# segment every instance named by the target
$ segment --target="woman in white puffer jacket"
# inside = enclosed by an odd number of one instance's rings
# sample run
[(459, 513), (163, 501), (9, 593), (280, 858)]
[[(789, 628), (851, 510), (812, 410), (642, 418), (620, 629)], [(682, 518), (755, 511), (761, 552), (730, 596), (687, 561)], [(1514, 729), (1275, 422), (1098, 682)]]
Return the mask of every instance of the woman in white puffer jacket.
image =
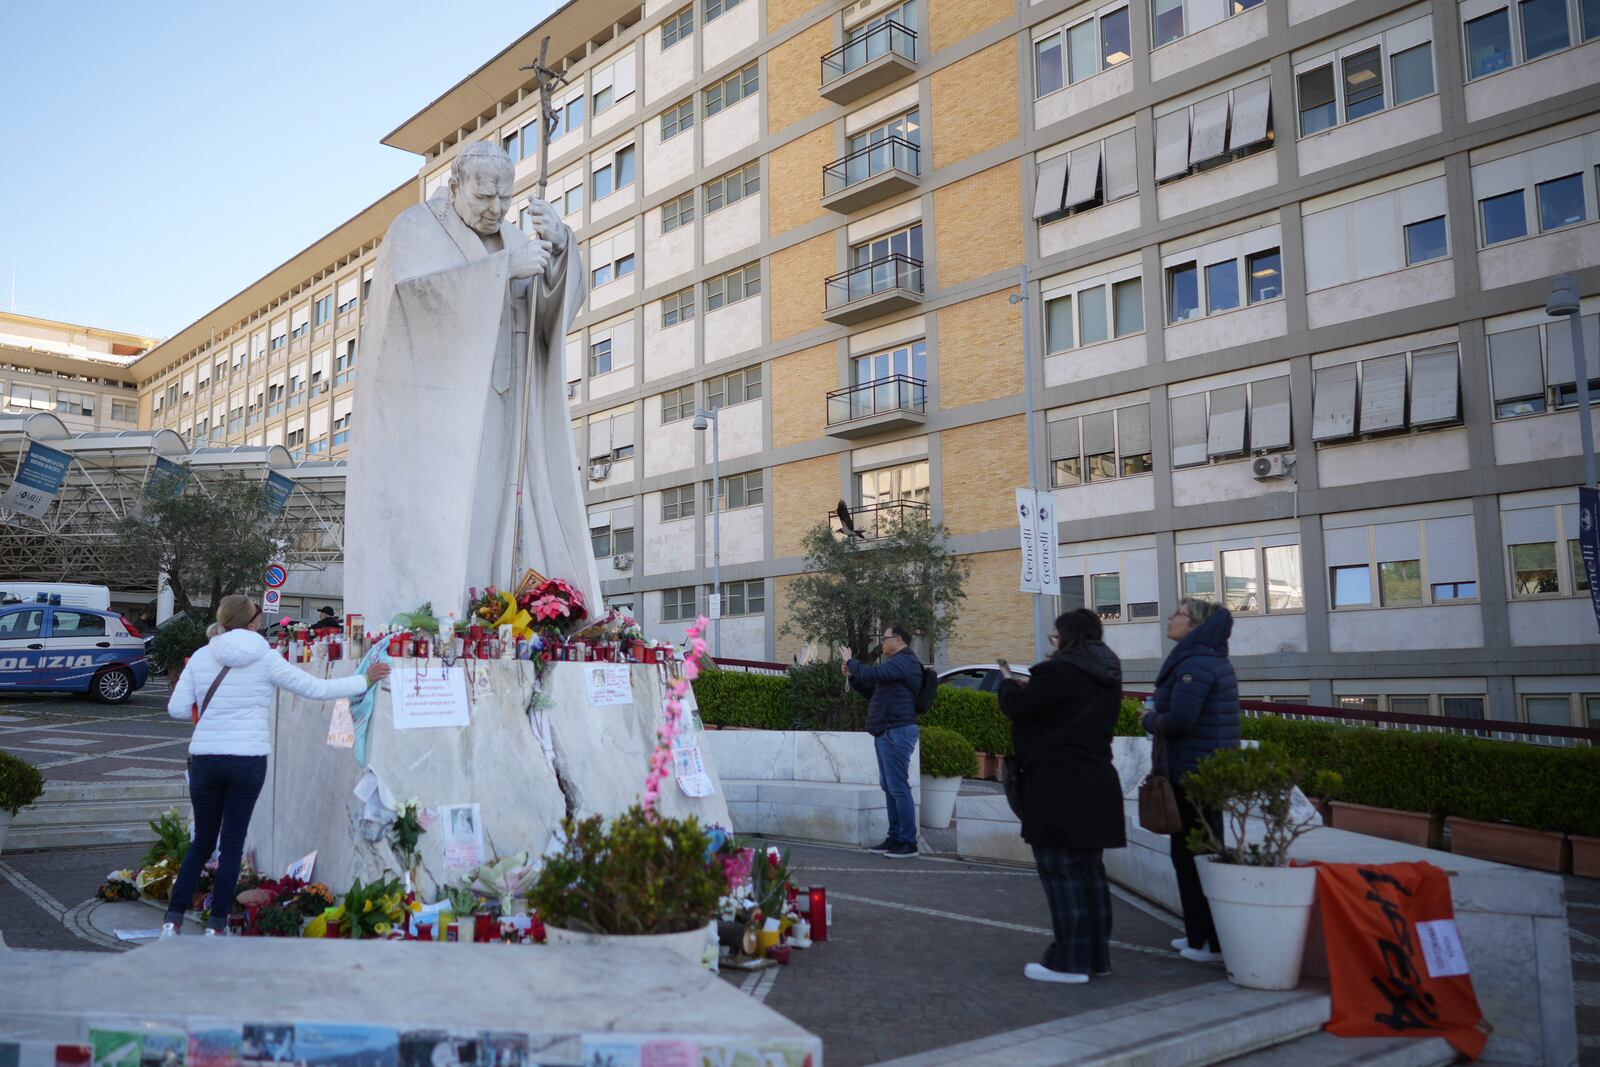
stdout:
[[(194, 811), (194, 838), (174, 883), (162, 936), (171, 936), (181, 929), (184, 910), (192, 900), (202, 869), (221, 840), (207, 935), (227, 929), (250, 818), (264, 782), (270, 746), (269, 718), (278, 688), (309, 699), (356, 698), (389, 674), (388, 666), (376, 663), (366, 674), (321, 680), (287, 663), (255, 629), (261, 615), (259, 607), (246, 595), (225, 596), (216, 615), (221, 631), (191, 657), (169, 698), (168, 713), (174, 719), (190, 719), (194, 705), (205, 705), (190, 742), (190, 793)], [(225, 667), (226, 671), (207, 704), (206, 696)]]

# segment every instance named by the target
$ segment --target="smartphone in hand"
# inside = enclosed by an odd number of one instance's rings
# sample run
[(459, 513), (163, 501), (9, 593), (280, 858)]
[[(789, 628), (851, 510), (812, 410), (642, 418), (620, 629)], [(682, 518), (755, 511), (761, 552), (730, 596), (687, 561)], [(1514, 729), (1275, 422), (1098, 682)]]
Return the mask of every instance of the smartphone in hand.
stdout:
[(996, 657), (996, 662), (1002, 676), (1008, 679), (1012, 677), (1012, 674), (1009, 662), (1004, 658), (1000, 657)]

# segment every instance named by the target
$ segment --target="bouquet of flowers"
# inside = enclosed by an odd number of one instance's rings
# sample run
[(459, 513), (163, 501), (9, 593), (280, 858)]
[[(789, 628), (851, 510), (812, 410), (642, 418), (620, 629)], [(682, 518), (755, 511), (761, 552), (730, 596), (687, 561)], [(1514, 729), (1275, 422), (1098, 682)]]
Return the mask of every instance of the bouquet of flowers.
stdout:
[(99, 886), (96, 892), (96, 897), (101, 900), (111, 902), (137, 900), (140, 893), (135, 881), (135, 872), (130, 869), (111, 871), (106, 877), (106, 881)]
[(396, 815), (396, 819), (392, 829), (395, 845), (400, 854), (405, 870), (409, 872), (416, 867), (418, 859), (418, 845), (421, 836), (425, 831), (420, 819), (421, 805), (417, 799), (413, 798), (402, 803)]
[(404, 891), (398, 879), (391, 877), (363, 885), (358, 878), (345, 896), (344, 903), (346, 925), (345, 936), (355, 939), (386, 937), (394, 928), (405, 921)]
[(530, 864), (528, 854), (523, 852), (482, 865), (477, 870), (472, 888), (500, 902), (503, 909), (509, 914), (511, 901), (526, 895), (536, 873), (535, 866)]
[(544, 624), (559, 630), (567, 630), (587, 617), (586, 607), (581, 593), (564, 579), (550, 578), (532, 585), (517, 601), (520, 608), (528, 614), (535, 623)]
[(335, 904), (334, 896), (325, 884), (314, 883), (304, 887), (289, 900), (289, 905), (308, 918), (318, 916)]

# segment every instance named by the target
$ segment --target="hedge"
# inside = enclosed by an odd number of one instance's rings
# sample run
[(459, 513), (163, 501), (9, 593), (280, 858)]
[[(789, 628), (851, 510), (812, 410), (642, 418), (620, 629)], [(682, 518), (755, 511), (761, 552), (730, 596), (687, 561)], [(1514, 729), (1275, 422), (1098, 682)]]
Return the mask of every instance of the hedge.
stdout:
[(719, 670), (701, 673), (692, 686), (702, 719), (707, 725), (737, 726), (777, 730), (794, 729), (789, 703), (789, 682), (788, 677)]

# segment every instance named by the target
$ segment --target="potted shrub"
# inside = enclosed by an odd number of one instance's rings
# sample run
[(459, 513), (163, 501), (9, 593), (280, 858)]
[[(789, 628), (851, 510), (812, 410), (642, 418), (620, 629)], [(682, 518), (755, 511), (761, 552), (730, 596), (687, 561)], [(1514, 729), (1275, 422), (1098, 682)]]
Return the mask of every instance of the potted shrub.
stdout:
[(919, 808), (920, 824), (926, 828), (945, 829), (950, 825), (956, 798), (960, 790), (962, 779), (975, 776), (978, 771), (978, 761), (973, 746), (959, 733), (951, 729), (928, 725), (920, 731), (921, 804)]
[(44, 787), (43, 777), (35, 767), (23, 760), (7, 753), (0, 752), (0, 851), (3, 851), (4, 841), (13, 816), (25, 807), (31, 806), (42, 794)]
[[(1314, 770), (1275, 742), (1263, 741), (1257, 747), (1218, 750), (1182, 780), (1190, 801), (1222, 812), (1223, 840), (1218, 840), (1204, 824), (1192, 832), (1189, 845), (1197, 854), (1197, 870), (1211, 909), (1230, 982), (1248, 988), (1280, 990), (1294, 988), (1298, 983), (1316, 887), (1315, 867), (1288, 867), (1290, 848), (1298, 838), (1318, 825), (1316, 820), (1294, 805), (1296, 787), (1325, 796), (1339, 785), (1338, 775)], [(1263, 831), (1255, 841), (1249, 833), (1251, 816), (1259, 818)]]
[(562, 823), (566, 838), (558, 853), (548, 856), (529, 894), (530, 902), (545, 926), (550, 944), (601, 943), (620, 937), (630, 946), (666, 948), (697, 964), (713, 966), (716, 959), (715, 916), (727, 884), (721, 865), (714, 856), (711, 838), (695, 819), (652, 818), (637, 804), (608, 822), (602, 816)]

